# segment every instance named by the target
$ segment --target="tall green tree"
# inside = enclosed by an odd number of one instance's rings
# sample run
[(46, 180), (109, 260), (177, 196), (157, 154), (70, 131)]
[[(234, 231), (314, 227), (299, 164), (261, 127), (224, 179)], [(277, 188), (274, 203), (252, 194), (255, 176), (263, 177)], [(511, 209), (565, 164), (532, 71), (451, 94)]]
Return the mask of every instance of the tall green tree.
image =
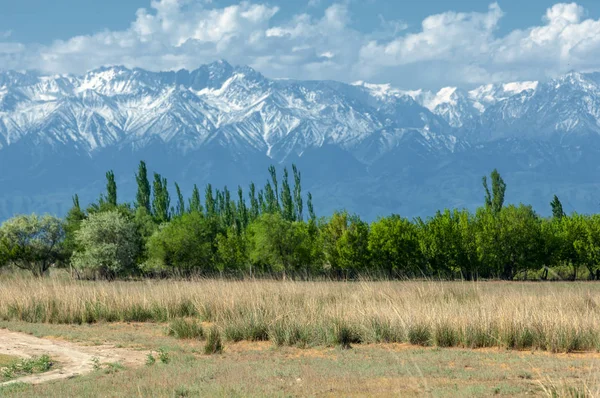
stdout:
[(204, 211), (203, 210), (200, 197), (200, 193), (198, 188), (196, 184), (194, 184), (194, 189), (193, 187), (192, 195), (189, 201), (189, 205), (188, 208), (190, 213), (201, 213)]
[(64, 224), (65, 233), (64, 248), (66, 254), (69, 258), (76, 249), (77, 249), (75, 237), (75, 233), (79, 230), (82, 221), (86, 218), (86, 214), (81, 208), (79, 198), (77, 194), (72, 197), (72, 206), (68, 212)]
[(249, 219), (252, 221), (256, 219), (259, 215), (261, 210), (259, 200), (257, 199), (256, 192), (256, 188), (254, 183), (250, 183), (249, 194), (250, 204)]
[(221, 231), (218, 225), (218, 220), (214, 217), (206, 217), (200, 213), (195, 212), (186, 214), (173, 220), (155, 233), (147, 242), (148, 260), (144, 266), (144, 270), (153, 272), (164, 271), (180, 272), (187, 274), (192, 272), (209, 273), (216, 271), (215, 261), (217, 236)]
[(154, 217), (160, 223), (168, 222), (170, 219), (170, 196), (168, 190), (167, 178), (162, 178), (160, 174), (154, 172), (153, 193), (153, 200), (152, 204)]
[(43, 276), (51, 265), (64, 259), (64, 251), (62, 245), (65, 235), (62, 220), (48, 215), (41, 217), (34, 214), (17, 216), (6, 221), (0, 226), (0, 265), (11, 264), (19, 268), (30, 271), (37, 277)]
[(420, 269), (422, 264), (418, 232), (414, 224), (408, 220), (395, 215), (386, 218), (382, 218), (377, 221), (372, 223), (369, 234), (368, 247), (372, 257), (373, 265), (380, 270), (384, 271), (388, 277), (392, 278), (400, 276), (412, 276), (416, 275), (421, 276)]
[(144, 161), (140, 161), (136, 175), (137, 189), (135, 207), (138, 208), (145, 208), (148, 213), (151, 213), (151, 190), (150, 183), (148, 179), (146, 163)]
[(506, 184), (496, 169), (494, 169), (491, 174), (492, 191), (490, 192), (486, 176), (483, 177), (483, 184), (485, 191), (485, 202), (486, 208), (490, 209), (494, 214), (498, 214), (503, 207), (506, 188)]
[(562, 204), (557, 195), (554, 195), (552, 202), (550, 203), (551, 205), (553, 217), (557, 219), (562, 219), (565, 215)]
[(106, 173), (107, 184), (106, 187), (107, 194), (106, 197), (106, 201), (110, 206), (115, 207), (117, 206), (117, 187), (114, 172), (111, 170)]
[(177, 206), (175, 210), (177, 216), (179, 217), (183, 215), (186, 211), (185, 206), (185, 202), (184, 197), (178, 184), (175, 182), (176, 193), (177, 197)]
[(309, 219), (313, 221), (316, 221), (316, 215), (314, 209), (312, 195), (310, 192), (308, 192), (307, 197), (307, 207), (309, 214)]
[(295, 164), (293, 164), (292, 167), (294, 178), (294, 204), (296, 212), (296, 220), (301, 221), (304, 219), (303, 214), (303, 204), (302, 193), (301, 178), (301, 174), (297, 168)]
[(292, 196), (291, 189), (289, 183), (289, 177), (288, 173), (287, 168), (284, 168), (282, 183), (281, 195), (280, 195), (282, 206), (282, 215), (285, 220), (290, 221), (295, 221), (296, 217), (296, 212), (294, 206), (294, 201)]
[(76, 238), (78, 249), (72, 256), (72, 266), (87, 276), (91, 276), (111, 279), (133, 273), (137, 270), (137, 263), (140, 247), (140, 238), (135, 223), (115, 209), (113, 211), (90, 214), (88, 218), (82, 222), (81, 227), (76, 233)]
[(248, 226), (249, 220), (249, 215), (248, 211), (243, 195), (243, 191), (241, 187), (242, 186), (238, 186), (238, 195), (237, 214), (237, 218), (242, 228), (240, 229), (244, 229)]
[(216, 204), (215, 199), (213, 193), (212, 185), (208, 183), (205, 189), (205, 199), (206, 213), (207, 217), (215, 217), (216, 215)]

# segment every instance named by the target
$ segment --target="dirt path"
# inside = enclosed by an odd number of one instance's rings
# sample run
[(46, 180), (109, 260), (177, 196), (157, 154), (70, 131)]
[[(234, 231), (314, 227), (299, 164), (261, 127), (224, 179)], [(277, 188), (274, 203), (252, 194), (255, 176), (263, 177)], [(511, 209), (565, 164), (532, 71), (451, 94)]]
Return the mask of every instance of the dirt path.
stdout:
[(94, 368), (93, 357), (98, 358), (101, 364), (120, 362), (126, 366), (136, 366), (143, 363), (145, 356), (143, 352), (118, 348), (109, 345), (85, 346), (65, 341), (40, 338), (26, 334), (0, 329), (0, 354), (3, 354), (27, 358), (48, 354), (52, 360), (57, 362), (56, 368), (48, 372), (26, 376), (0, 383), (0, 386), (18, 382), (37, 384), (54, 380), (69, 378), (91, 372)]

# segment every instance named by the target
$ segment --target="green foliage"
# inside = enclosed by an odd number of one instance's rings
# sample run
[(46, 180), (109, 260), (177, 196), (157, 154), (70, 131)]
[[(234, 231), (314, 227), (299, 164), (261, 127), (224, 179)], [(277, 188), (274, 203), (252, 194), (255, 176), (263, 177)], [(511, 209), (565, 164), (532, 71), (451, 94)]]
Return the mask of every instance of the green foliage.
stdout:
[(214, 270), (214, 262), (216, 250), (216, 239), (219, 232), (218, 222), (213, 218), (208, 218), (201, 214), (195, 212), (185, 214), (160, 227), (148, 240), (147, 245), (148, 259), (144, 267), (147, 271), (178, 270), (188, 273), (193, 270)]
[(9, 380), (15, 378), (27, 375), (46, 372), (50, 370), (54, 364), (48, 355), (41, 355), (43, 356), (22, 359), (0, 369), (0, 374), (5, 380)]
[(175, 215), (178, 217), (182, 216), (186, 211), (185, 206), (185, 201), (182, 193), (178, 184), (176, 182), (175, 184), (177, 199), (177, 206), (175, 210)]
[(166, 178), (162, 178), (160, 174), (154, 172), (153, 193), (153, 198), (152, 207), (154, 216), (158, 223), (164, 223), (170, 221), (170, 196), (169, 196), (167, 180)]
[(194, 319), (175, 318), (169, 325), (168, 328), (168, 335), (174, 337), (178, 339), (199, 339), (204, 337), (204, 332), (202, 326)]
[(497, 170), (495, 168), (491, 174), (492, 190), (491, 194), (487, 182), (487, 177), (483, 176), (483, 184), (485, 191), (485, 207), (489, 209), (494, 213), (499, 213), (503, 206), (504, 202), (504, 198), (506, 189), (506, 185), (504, 181)]
[(419, 275), (422, 264), (422, 258), (419, 246), (419, 239), (417, 227), (406, 219), (393, 215), (394, 216), (380, 219), (372, 224), (370, 229), (368, 247), (372, 257), (374, 266), (386, 273), (388, 277)]
[(158, 353), (158, 357), (161, 363), (166, 364), (167, 364), (170, 362), (170, 358), (169, 354), (164, 348), (160, 348), (157, 352)]
[(600, 279), (600, 216), (566, 215), (557, 196), (551, 202), (553, 218), (540, 218), (529, 205), (504, 205), (506, 184), (496, 169), (483, 180), (486, 204), (474, 213), (465, 210), (445, 210), (425, 219), (408, 220), (397, 215), (381, 218), (370, 224), (345, 211), (335, 212), (331, 217), (317, 220), (311, 193), (306, 196), (306, 218), (300, 171), (292, 164), (292, 176), (284, 166), (281, 180), (274, 165), (268, 168), (269, 178), (261, 190), (250, 183), (248, 195), (239, 185), (235, 196), (225, 187), (216, 190), (209, 184), (205, 187), (204, 208), (196, 184), (189, 199), (185, 199), (178, 184), (174, 184), (177, 202), (172, 208), (166, 178), (155, 172), (151, 193), (146, 164), (142, 161), (135, 176), (138, 186), (134, 207), (117, 203), (117, 189), (113, 171), (107, 172), (107, 192), (83, 212), (76, 194), (63, 226), (54, 228), (58, 235), (52, 250), (39, 254), (35, 245), (29, 245), (28, 234), (38, 236), (32, 229), (23, 234), (0, 234), (0, 265), (12, 264), (41, 274), (52, 264), (69, 259), (82, 276), (110, 277), (127, 276), (141, 271), (156, 275), (208, 275), (235, 276), (277, 273), (284, 277), (308, 279), (313, 277), (354, 278), (363, 275), (393, 278), (425, 277), (475, 280), (480, 278), (527, 279), (531, 277), (545, 279), (562, 277)]
[(138, 167), (138, 171), (135, 177), (136, 178), (137, 186), (136, 200), (135, 205), (136, 209), (143, 208), (149, 213), (151, 212), (151, 204), (150, 200), (151, 194), (150, 182), (149, 182), (147, 173), (147, 169), (146, 165), (144, 161), (140, 161), (140, 163)]
[(112, 170), (106, 173), (107, 184), (106, 187), (107, 192), (105, 200), (109, 206), (113, 207), (117, 207), (117, 187), (114, 174)]
[(0, 266), (8, 264), (30, 271), (36, 276), (41, 276), (49, 269), (51, 265), (64, 259), (63, 241), (65, 237), (64, 223), (59, 219), (48, 215), (40, 217), (34, 214), (29, 216), (17, 216), (4, 222), (0, 227)]
[(212, 327), (209, 331), (207, 337), (206, 343), (204, 349), (205, 355), (209, 355), (218, 354), (222, 353), (223, 347), (221, 336), (219, 331), (216, 327)]
[(562, 204), (558, 197), (555, 194), (551, 203), (550, 202), (551, 205), (553, 217), (557, 219), (562, 219), (565, 215)]
[(192, 195), (189, 201), (189, 207), (188, 205), (189, 212), (203, 213), (203, 209), (201, 203), (200, 194), (197, 185), (194, 184), (194, 189), (193, 187)]
[(137, 260), (140, 253), (140, 236), (135, 223), (127, 217), (124, 216), (117, 210), (92, 214), (82, 222), (80, 229), (76, 232), (75, 237), (78, 250), (72, 255), (72, 265), (85, 275), (106, 278), (111, 278), (133, 272), (137, 267)]

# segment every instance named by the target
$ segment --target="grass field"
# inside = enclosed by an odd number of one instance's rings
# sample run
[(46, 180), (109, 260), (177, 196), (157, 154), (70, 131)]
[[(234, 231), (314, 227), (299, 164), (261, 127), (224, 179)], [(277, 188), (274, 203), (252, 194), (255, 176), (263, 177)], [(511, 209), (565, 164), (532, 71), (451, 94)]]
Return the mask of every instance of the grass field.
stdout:
[[(163, 349), (171, 359), (166, 363), (94, 373), (71, 380), (34, 386), (17, 385), (0, 391), (2, 396), (186, 396), (209, 395), (225, 396), (354, 395), (359, 396), (388, 395), (479, 396), (500, 395), (595, 396), (600, 392), (597, 374), (600, 345), (600, 283), (411, 282), (363, 282), (199, 281), (84, 282), (60, 278), (37, 279), (5, 278), (0, 285), (0, 327), (89, 344), (109, 343), (150, 353)], [(224, 353), (215, 355), (203, 355), (206, 336), (209, 330), (217, 329), (223, 338)], [(195, 324), (194, 339), (179, 339), (172, 329), (187, 324)]]

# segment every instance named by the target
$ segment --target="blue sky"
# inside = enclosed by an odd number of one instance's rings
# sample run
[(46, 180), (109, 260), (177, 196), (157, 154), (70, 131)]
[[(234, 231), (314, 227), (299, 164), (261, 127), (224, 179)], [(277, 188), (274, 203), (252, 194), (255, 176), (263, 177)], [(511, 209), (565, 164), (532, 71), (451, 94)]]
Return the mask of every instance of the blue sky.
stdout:
[(55, 73), (81, 73), (100, 65), (121, 64), (155, 70), (190, 68), (222, 58), (236, 64), (249, 64), (268, 76), (308, 79), (364, 80), (379, 83), (389, 83), (406, 89), (437, 88), (447, 85), (470, 86), (509, 80), (544, 79), (573, 69), (587, 71), (600, 69), (600, 57), (595, 56), (600, 49), (600, 0), (579, 0), (576, 4), (542, 0), (500, 0), (496, 2), (481, 0), (338, 0), (235, 1), (229, 0), (0, 0), (0, 69), (35, 69)]

